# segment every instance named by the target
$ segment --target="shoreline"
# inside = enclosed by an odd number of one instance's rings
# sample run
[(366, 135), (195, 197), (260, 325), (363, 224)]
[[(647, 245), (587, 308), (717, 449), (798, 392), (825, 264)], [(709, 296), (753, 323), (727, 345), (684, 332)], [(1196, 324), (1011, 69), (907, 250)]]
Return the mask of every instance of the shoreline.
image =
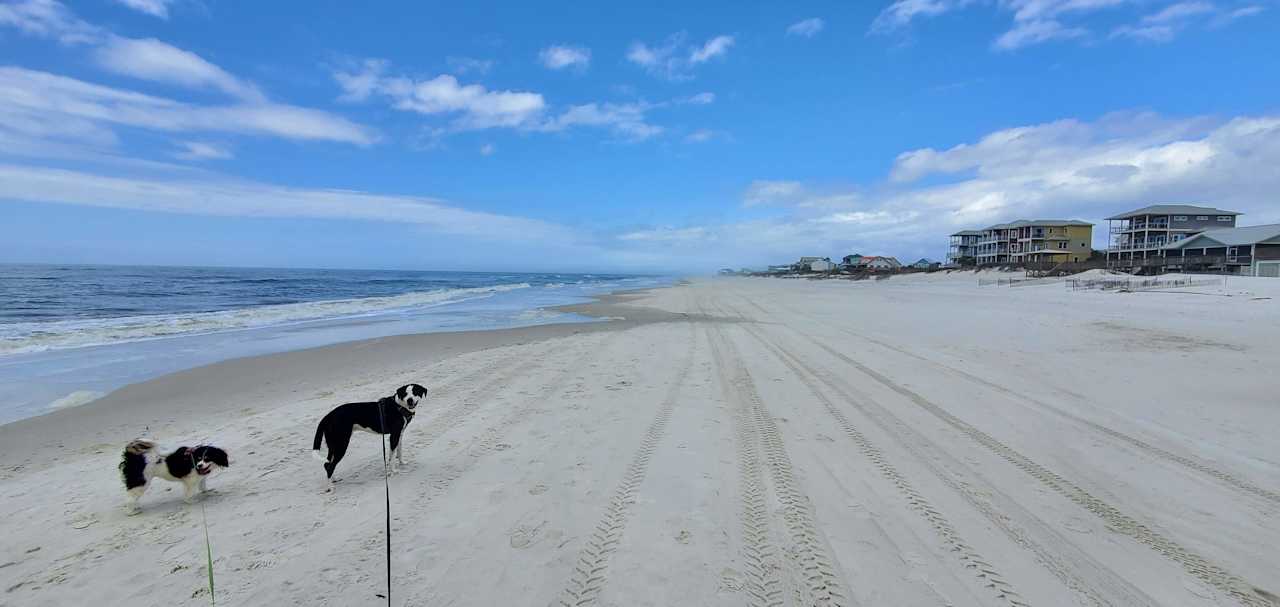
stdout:
[[(589, 302), (537, 308), (581, 315), (597, 319), (589, 322), (557, 322), (523, 327), (432, 332), (368, 338), (266, 354), (237, 357), (169, 373), (124, 385), (84, 404), (49, 410), (42, 414), (0, 424), (0, 458), (10, 461), (49, 443), (50, 430), (59, 447), (103, 443), (116, 444), (126, 434), (131, 437), (155, 433), (166, 425), (224, 417), (229, 413), (250, 407), (260, 412), (263, 405), (285, 399), (301, 390), (337, 392), (337, 386), (346, 381), (391, 369), (424, 368), (453, 357), (495, 348), (528, 344), (571, 335), (628, 329), (639, 325), (678, 319), (681, 315), (650, 308), (626, 305), (646, 293), (671, 287), (652, 287), (592, 295)], [(235, 393), (254, 392), (255, 402), (238, 402)], [(187, 402), (187, 407), (165, 406), (174, 402)], [(238, 390), (228, 393), (225, 386), (235, 385)], [(207, 395), (192, 402), (192, 394)]]

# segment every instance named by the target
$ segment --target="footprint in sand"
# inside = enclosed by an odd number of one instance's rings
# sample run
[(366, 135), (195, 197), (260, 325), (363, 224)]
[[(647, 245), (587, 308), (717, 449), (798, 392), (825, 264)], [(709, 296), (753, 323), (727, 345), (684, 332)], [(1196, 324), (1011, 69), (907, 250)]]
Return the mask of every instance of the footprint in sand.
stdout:
[(537, 541), (539, 535), (546, 521), (543, 521), (533, 527), (525, 526), (521, 526), (512, 531), (509, 537), (510, 544), (512, 548), (523, 549), (528, 547)]
[(675, 540), (679, 543), (684, 545), (688, 545), (691, 541), (692, 536), (691, 533), (686, 530), (680, 530), (675, 536)]
[(531, 495), (540, 495), (546, 492), (550, 488), (546, 485), (542, 484), (538, 484), (530, 488), (527, 492)]
[(1078, 533), (1085, 534), (1092, 533), (1092, 529), (1083, 521), (1077, 518), (1072, 518), (1066, 520), (1063, 524), (1064, 528)]

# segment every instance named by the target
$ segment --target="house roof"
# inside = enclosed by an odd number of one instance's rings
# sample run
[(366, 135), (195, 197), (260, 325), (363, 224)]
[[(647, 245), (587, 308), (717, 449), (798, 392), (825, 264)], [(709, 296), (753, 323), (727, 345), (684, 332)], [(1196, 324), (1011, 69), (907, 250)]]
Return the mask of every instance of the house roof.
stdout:
[(950, 235), (951, 236), (980, 236), (983, 232), (980, 230), (962, 230), (957, 232)]
[(1038, 226), (1051, 227), (1062, 227), (1073, 226), (1092, 227), (1092, 223), (1076, 220), (1042, 219), (1034, 220), (1018, 220), (1011, 222), (989, 226), (986, 230), (997, 229), (1004, 229), (1018, 227)]
[(1180, 249), (1192, 246), (1200, 247), (1211, 246), (1241, 246), (1257, 244), (1266, 242), (1280, 244), (1280, 224), (1268, 224), (1264, 225), (1209, 230), (1170, 244), (1166, 245), (1165, 249)]
[(1229, 215), (1236, 216), (1242, 213), (1208, 207), (1180, 204), (1163, 204), (1149, 206), (1105, 218), (1111, 220), (1126, 219), (1146, 215)]

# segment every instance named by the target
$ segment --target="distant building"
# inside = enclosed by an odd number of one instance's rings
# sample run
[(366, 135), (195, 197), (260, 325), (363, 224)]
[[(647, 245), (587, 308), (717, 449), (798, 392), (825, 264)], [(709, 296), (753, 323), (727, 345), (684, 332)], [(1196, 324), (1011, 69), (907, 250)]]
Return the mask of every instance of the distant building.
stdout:
[(917, 269), (923, 269), (925, 270), (934, 268), (940, 265), (938, 262), (934, 262), (926, 258), (922, 258), (911, 264), (910, 263), (910, 267)]
[(769, 265), (767, 271), (770, 273), (784, 273), (793, 271), (794, 269), (793, 265)]
[(808, 256), (806, 257), (801, 257), (798, 262), (792, 264), (793, 271), (810, 271), (812, 264), (817, 261), (829, 261), (825, 258)]
[(1161, 261), (1163, 269), (1202, 271), (1222, 271), (1254, 276), (1280, 277), (1280, 224), (1265, 225), (1207, 230), (1165, 245)]
[(1123, 269), (1163, 266), (1164, 262), (1159, 259), (1165, 256), (1165, 247), (1204, 231), (1235, 227), (1237, 218), (1241, 213), (1208, 207), (1176, 204), (1150, 206), (1109, 217), (1109, 240), (1107, 254), (1107, 267)]
[(962, 230), (950, 235), (950, 244), (947, 255), (947, 265), (952, 266), (961, 265), (961, 260), (968, 259), (976, 260), (978, 242), (984, 232), (980, 230)]
[(825, 259), (820, 259), (810, 263), (809, 269), (814, 272), (830, 272), (834, 270), (836, 266), (835, 264)]
[(976, 260), (978, 265), (1033, 262), (1078, 262), (1087, 260), (1091, 256), (1092, 223), (1075, 220), (1018, 220), (1013, 222), (991, 226), (981, 231), (976, 250)]
[(895, 257), (873, 256), (864, 256), (859, 261), (859, 267), (874, 271), (886, 271), (897, 270), (903, 266)]

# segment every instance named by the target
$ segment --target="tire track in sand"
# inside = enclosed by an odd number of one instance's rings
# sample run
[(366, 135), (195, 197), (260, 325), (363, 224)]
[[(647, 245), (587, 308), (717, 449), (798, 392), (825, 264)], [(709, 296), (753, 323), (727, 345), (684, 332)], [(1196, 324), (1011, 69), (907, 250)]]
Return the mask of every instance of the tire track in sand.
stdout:
[[(750, 375), (729, 338), (717, 326), (714, 331), (721, 344), (710, 336), (713, 356), (726, 386), (732, 388), (736, 405), (734, 416), (740, 463), (740, 489), (743, 499), (744, 555), (751, 578), (747, 584), (752, 605), (783, 605), (789, 603), (810, 606), (837, 606), (850, 604), (837, 574), (837, 569), (813, 518), (811, 500), (797, 487), (792, 465), (775, 422), (767, 412)], [(767, 464), (775, 495), (783, 506), (783, 517), (791, 544), (785, 552), (792, 563), (790, 586), (796, 595), (791, 602), (787, 600), (768, 538), (769, 517), (761, 464)]]
[[(883, 432), (894, 437), (910, 454), (1016, 544), (1033, 553), (1041, 565), (1075, 593), (1083, 603), (1098, 606), (1123, 605), (1127, 607), (1156, 604), (1146, 594), (1060, 537), (1054, 529), (1028, 512), (1021, 515), (1057, 548), (1052, 549), (1034, 539), (1009, 516), (994, 505), (984, 491), (991, 494), (1000, 493), (994, 487), (976, 488), (938, 464), (936, 447), (929, 448), (930, 442), (909, 426), (880, 406), (838, 384), (839, 379), (817, 370), (793, 353), (778, 348), (757, 334), (757, 339), (799, 377), (832, 414), (839, 425), (883, 475), (901, 490), (912, 508), (920, 512), (967, 567), (976, 569), (976, 577), (1012, 605), (1024, 605), (1026, 600), (1018, 596), (1006, 597), (1004, 592), (1013, 590), (988, 576), (1000, 576), (979, 555), (970, 563), (966, 555), (975, 554), (941, 515), (930, 507), (884, 457), (882, 452), (854, 426), (805, 374), (819, 381), (869, 419)], [(1117, 600), (1113, 601), (1099, 592), (1098, 586), (1106, 587)], [(1071, 555), (1059, 554), (1066, 549)]]
[(574, 568), (558, 602), (564, 607), (584, 607), (596, 604), (607, 580), (607, 570), (611, 556), (619, 546), (629, 518), (631, 505), (635, 502), (636, 491), (646, 478), (649, 460), (666, 434), (666, 427), (676, 406), (680, 390), (687, 379), (697, 350), (697, 337), (694, 324), (690, 323), (690, 349), (662, 401), (639, 446), (591, 536), (580, 551)]
[(949, 412), (916, 392), (894, 382), (884, 375), (834, 349), (817, 339), (791, 329), (798, 335), (916, 405), (1074, 503), (1100, 517), (1112, 531), (1125, 535), (1167, 557), (1197, 579), (1216, 588), (1244, 605), (1263, 607), (1275, 607), (1280, 601), (1271, 593), (1253, 586), (1242, 579), (1174, 541), (1058, 474), (1048, 469)]
[[(810, 376), (830, 384), (793, 355), (780, 349), (746, 325), (742, 327), (776, 358), (792, 371), (818, 400), (859, 450), (876, 468), (882, 475), (900, 491), (910, 508), (920, 514), (941, 538), (949, 550), (955, 553), (965, 569), (972, 569), (980, 584), (992, 590), (996, 598), (1013, 607), (1025, 607), (1029, 605), (997, 569), (968, 544), (942, 513), (935, 509), (929, 501), (912, 486), (905, 476), (901, 474), (878, 447), (862, 433), (826, 395), (814, 385)], [(854, 404), (863, 414), (867, 413), (860, 404)], [(1108, 604), (1102, 601), (1093, 604)]]
[[(959, 368), (915, 353), (884, 341), (845, 328), (835, 327), (838, 331), (936, 367), (976, 384), (1005, 395), (1031, 403), (1042, 409), (1128, 445), (1152, 456), (1211, 477), (1232, 489), (1245, 494), (1263, 499), (1274, 504), (1280, 504), (1280, 492), (1262, 487), (1194, 458), (1175, 453), (1148, 442), (1077, 415), (1030, 395), (1018, 392)], [(790, 310), (820, 323), (818, 318), (798, 312), (788, 306)], [(753, 306), (764, 313), (763, 308), (747, 300)]]

